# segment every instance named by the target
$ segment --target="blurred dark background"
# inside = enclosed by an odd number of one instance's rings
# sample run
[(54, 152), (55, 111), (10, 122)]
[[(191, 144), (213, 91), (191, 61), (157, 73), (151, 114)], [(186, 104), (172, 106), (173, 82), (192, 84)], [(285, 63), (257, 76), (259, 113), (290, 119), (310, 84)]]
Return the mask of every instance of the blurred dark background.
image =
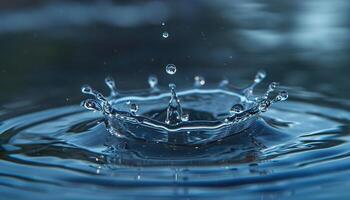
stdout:
[[(209, 83), (218, 82), (224, 78), (229, 78), (232, 83), (251, 80), (258, 69), (266, 69), (270, 80), (276, 80), (286, 85), (341, 98), (350, 98), (349, 88), (350, 60), (350, 0), (296, 0), (290, 1), (272, 0), (268, 1), (254, 0), (219, 0), (131, 1), (39, 0), (1, 0), (0, 5), (0, 104), (5, 105), (22, 101), (34, 101), (45, 98), (54, 99), (58, 102), (73, 104), (81, 100), (80, 85), (88, 83), (101, 90), (105, 89), (103, 80), (106, 75), (114, 75), (120, 89), (125, 90), (147, 87), (147, 78), (149, 74), (158, 75), (161, 84), (167, 84), (170, 80), (184, 86), (192, 84), (193, 76), (198, 74), (206, 77)], [(174, 63), (179, 70), (175, 77), (170, 77), (164, 71), (164, 66), (169, 63)], [(161, 36), (164, 30), (170, 34), (167, 40)]]

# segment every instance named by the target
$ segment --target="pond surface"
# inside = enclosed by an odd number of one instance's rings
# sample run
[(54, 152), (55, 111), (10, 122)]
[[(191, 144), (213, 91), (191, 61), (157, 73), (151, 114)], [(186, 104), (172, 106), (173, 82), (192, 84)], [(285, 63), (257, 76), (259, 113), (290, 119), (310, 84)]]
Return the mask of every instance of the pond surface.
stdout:
[[(350, 100), (349, 84), (350, 64), (350, 3), (345, 0), (326, 1), (322, 0), (285, 2), (273, 1), (266, 3), (257, 0), (243, 1), (220, 0), (216, 1), (103, 1), (45, 1), (37, 0), (30, 3), (15, 0), (0, 4), (0, 192), (5, 199), (178, 199), (231, 199), (235, 197), (241, 199), (348, 199), (350, 183)], [(256, 89), (262, 95), (270, 81), (279, 81), (290, 97), (287, 101), (275, 104), (251, 126), (242, 132), (212, 143), (190, 146), (118, 139), (107, 131), (104, 117), (100, 113), (88, 111), (79, 105), (86, 97), (81, 94), (80, 87), (87, 82), (107, 94), (103, 81), (104, 77), (111, 75), (116, 78), (117, 87), (124, 91), (148, 88), (147, 78), (151, 74), (157, 75), (160, 84), (165, 85), (174, 82), (179, 90), (193, 86), (193, 76), (204, 76), (206, 84), (213, 85), (227, 78), (233, 86), (243, 87), (250, 83), (254, 75), (260, 68), (268, 73), (267, 81)], [(165, 74), (165, 65), (176, 64), (176, 75)]]

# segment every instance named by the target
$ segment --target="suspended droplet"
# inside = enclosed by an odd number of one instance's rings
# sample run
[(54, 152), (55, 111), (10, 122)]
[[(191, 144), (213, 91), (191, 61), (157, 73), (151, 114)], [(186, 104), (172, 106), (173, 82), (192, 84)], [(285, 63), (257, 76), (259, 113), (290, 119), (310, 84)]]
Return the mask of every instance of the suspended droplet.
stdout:
[(234, 115), (237, 114), (242, 113), (244, 110), (244, 106), (241, 104), (236, 104), (232, 106), (230, 110), (230, 114)]
[(165, 22), (162, 22), (161, 25), (164, 26), (165, 26)]
[(166, 72), (171, 75), (174, 75), (176, 73), (177, 69), (175, 65), (173, 64), (168, 64), (166, 67)]
[(256, 83), (260, 83), (266, 76), (266, 72), (261, 70), (259, 71), (258, 71), (255, 77), (254, 82)]
[(169, 33), (165, 31), (164, 31), (162, 35), (164, 39), (165, 38), (168, 38), (169, 37)]
[(139, 106), (137, 104), (133, 103), (134, 104), (130, 104), (130, 112), (134, 113), (134, 114), (138, 112), (139, 108)]
[(205, 81), (204, 77), (200, 76), (195, 76), (194, 79), (195, 83), (194, 81), (194, 86), (197, 87), (199, 87), (205, 85)]
[(148, 77), (148, 82), (151, 88), (155, 88), (157, 86), (158, 82), (158, 78), (156, 76), (152, 75)]

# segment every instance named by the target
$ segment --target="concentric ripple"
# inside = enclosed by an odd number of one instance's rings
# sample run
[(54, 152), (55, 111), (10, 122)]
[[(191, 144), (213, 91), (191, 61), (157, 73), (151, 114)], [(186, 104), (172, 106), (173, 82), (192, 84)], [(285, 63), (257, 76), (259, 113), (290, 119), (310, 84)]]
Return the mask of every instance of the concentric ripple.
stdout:
[[(278, 104), (262, 115), (253, 126), (238, 134), (207, 144), (190, 146), (184, 145), (176, 145), (139, 140), (132, 140), (114, 137), (106, 130), (104, 117), (98, 112), (90, 112), (78, 106), (61, 107), (13, 117), (9, 111), (4, 111), (1, 117), (0, 135), (1, 145), (1, 158), (0, 191), (2, 195), (21, 197), (29, 196), (39, 199), (59, 199), (63, 196), (72, 199), (94, 199), (96, 195), (104, 199), (116, 199), (137, 198), (147, 199), (183, 197), (191, 199), (207, 199), (216, 198), (229, 199), (233, 196), (243, 198), (260, 198), (269, 199), (293, 197), (317, 197), (314, 191), (330, 190), (345, 191), (349, 186), (346, 182), (350, 172), (350, 151), (349, 134), (350, 109), (345, 101), (317, 99), (296, 94), (291, 100)], [(332, 193), (331, 198), (346, 198), (346, 192), (342, 193)], [(52, 196), (53, 193), (61, 195)]]

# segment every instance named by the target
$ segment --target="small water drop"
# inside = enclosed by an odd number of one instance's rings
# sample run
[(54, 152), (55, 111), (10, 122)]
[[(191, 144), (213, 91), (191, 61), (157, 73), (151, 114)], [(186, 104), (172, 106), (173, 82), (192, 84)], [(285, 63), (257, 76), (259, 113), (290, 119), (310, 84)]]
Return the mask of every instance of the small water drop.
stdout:
[(130, 104), (130, 112), (134, 113), (133, 114), (137, 113), (138, 109), (139, 111), (139, 106), (137, 104), (133, 103), (134, 104)]
[(254, 82), (256, 83), (260, 83), (266, 76), (266, 72), (262, 70), (261, 70), (259, 71), (258, 71), (255, 77)]
[(161, 25), (164, 26), (165, 26), (165, 22), (162, 22)]
[(205, 78), (201, 76), (195, 76), (194, 79), (195, 83), (194, 81), (194, 86), (197, 87), (199, 87), (205, 85)]
[(168, 38), (169, 37), (169, 33), (165, 31), (164, 31), (162, 35), (164, 39), (165, 38)]
[(148, 77), (148, 82), (151, 88), (153, 89), (157, 86), (158, 82), (158, 78), (156, 76), (152, 75)]
[(171, 75), (174, 75), (176, 73), (177, 69), (175, 65), (173, 64), (168, 64), (166, 67), (166, 72)]
[(235, 104), (235, 106), (234, 104), (230, 110), (230, 113), (233, 115), (241, 113), (244, 111), (244, 106), (241, 104)]

